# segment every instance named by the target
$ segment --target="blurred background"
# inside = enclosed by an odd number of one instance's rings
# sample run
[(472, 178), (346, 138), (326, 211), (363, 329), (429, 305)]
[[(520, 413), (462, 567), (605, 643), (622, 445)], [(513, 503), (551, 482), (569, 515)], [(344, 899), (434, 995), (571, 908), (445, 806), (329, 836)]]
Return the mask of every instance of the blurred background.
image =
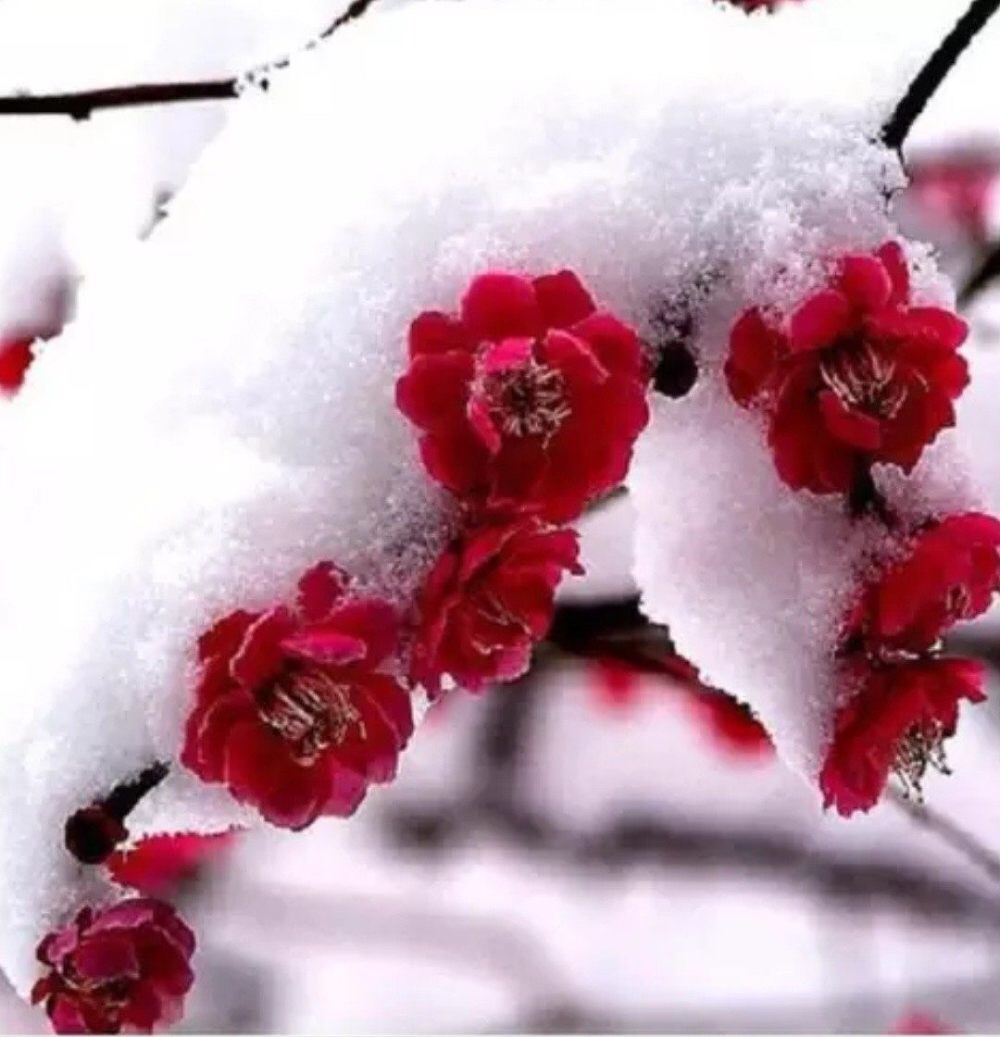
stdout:
[[(351, 823), (326, 822), (297, 837), (275, 831), (149, 843), (117, 864), (124, 879), (176, 902), (200, 935), (199, 979), (183, 1029), (190, 1031), (331, 1033), (604, 1031), (915, 1032), (1000, 1029), (1000, 711), (995, 702), (968, 712), (948, 755), (955, 774), (929, 778), (927, 814), (892, 800), (850, 823), (821, 813), (817, 794), (775, 761), (767, 737), (748, 714), (671, 655), (668, 632), (642, 626), (629, 573), (630, 504), (618, 495), (598, 506), (581, 527), (589, 575), (568, 587), (532, 678), (483, 698), (455, 697), (435, 706), (405, 757), (397, 784), (372, 793)], [(72, 314), (75, 289), (126, 241), (149, 232), (226, 116), (226, 102), (105, 113), (79, 125), (61, 118), (0, 118), (0, 389), (15, 391), (31, 339), (52, 337)], [(287, 51), (328, 24), (344, 0), (0, 0), (0, 95), (225, 75)], [(986, 31), (920, 123), (908, 151), (913, 184), (898, 204), (906, 233), (937, 244), (974, 333), (967, 349), (975, 373), (959, 422), (995, 510), (1000, 502), (1000, 24)], [(45, 1031), (44, 1021), (2, 989), (0, 1032)], [(962, 635), (964, 651), (1000, 663), (997, 620), (990, 617)]]

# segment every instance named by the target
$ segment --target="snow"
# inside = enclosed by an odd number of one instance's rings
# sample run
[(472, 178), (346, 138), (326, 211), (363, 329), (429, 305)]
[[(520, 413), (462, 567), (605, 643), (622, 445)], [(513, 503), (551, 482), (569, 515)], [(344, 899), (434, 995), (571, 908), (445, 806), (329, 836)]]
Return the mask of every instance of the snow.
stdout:
[[(805, 769), (814, 763), (830, 701), (822, 661), (850, 561), (866, 540), (826, 504), (782, 493), (753, 421), (721, 396), (718, 367), (728, 321), (748, 301), (788, 302), (819, 281), (828, 252), (877, 244), (893, 233), (882, 207), (883, 190), (901, 183), (895, 159), (868, 141), (948, 12), (919, 15), (905, 47), (890, 16), (853, 0), (765, 19), (695, 0), (428, 0), (350, 25), (274, 79), (268, 93), (245, 95), (147, 240), (94, 244), (74, 323), (44, 350), (19, 398), (0, 412), (0, 543), (0, 686), (0, 943), (0, 964), (23, 991), (34, 977), (33, 946), (55, 919), (96, 891), (60, 847), (62, 821), (71, 811), (157, 759), (175, 759), (189, 697), (191, 650), (199, 631), (234, 607), (261, 607), (290, 593), (301, 570), (327, 557), (405, 605), (449, 529), (448, 507), (418, 466), (412, 432), (392, 404), (409, 320), (426, 308), (453, 308), (471, 275), (487, 267), (577, 271), (601, 302), (650, 333), (657, 311), (705, 284), (698, 312), (704, 381), (683, 404), (659, 403), (632, 480), (639, 516), (637, 572), (651, 616), (677, 625), (678, 645), (716, 681), (757, 707), (789, 757)], [(175, 771), (147, 802), (146, 827), (220, 829), (239, 819), (218, 789), (203, 790)]]
[[(0, 121), (0, 145), (5, 156), (0, 184), (0, 333), (50, 331), (61, 315), (51, 296), (65, 292), (118, 244), (148, 230), (160, 204), (180, 187), (192, 162), (225, 123), (228, 105), (212, 102), (100, 113), (81, 124), (62, 118), (6, 118)], [(5, 0), (0, 6), (0, 93), (55, 92), (155, 81), (180, 81), (233, 74), (300, 46), (333, 17), (328, 0), (286, 0), (278, 6), (265, 0), (142, 0), (97, 0), (82, 6), (69, 0)]]

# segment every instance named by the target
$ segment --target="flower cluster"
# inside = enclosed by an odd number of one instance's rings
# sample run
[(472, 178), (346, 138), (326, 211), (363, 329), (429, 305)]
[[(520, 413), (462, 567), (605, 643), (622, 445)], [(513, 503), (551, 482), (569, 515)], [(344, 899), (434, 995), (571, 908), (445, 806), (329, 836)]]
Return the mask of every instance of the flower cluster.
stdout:
[(409, 367), (397, 384), (398, 409), (420, 430), (420, 453), (428, 474), (454, 495), (461, 508), (461, 529), (431, 571), (418, 600), (410, 675), (433, 696), (439, 693), (446, 678), (472, 691), (519, 677), (528, 667), (533, 646), (549, 627), (556, 588), (565, 572), (579, 572), (577, 535), (564, 525), (577, 519), (589, 502), (618, 485), (627, 473), (634, 441), (649, 419), (645, 393), (649, 372), (643, 347), (635, 331), (609, 313), (600, 310), (575, 274), (566, 270), (532, 279), (506, 272), (489, 272), (473, 279), (456, 315), (433, 311), (420, 314), (409, 328)]
[(968, 383), (967, 365), (958, 352), (968, 331), (963, 321), (948, 310), (913, 303), (907, 259), (898, 243), (889, 242), (871, 254), (850, 254), (837, 261), (831, 281), (784, 315), (756, 308), (743, 312), (732, 328), (724, 376), (736, 404), (762, 412), (777, 473), (790, 488), (822, 494), (844, 494), (852, 516), (868, 511), (885, 523), (892, 560), (873, 578), (867, 575), (840, 633), (838, 663), (842, 695), (820, 781), (825, 804), (846, 816), (876, 804), (891, 773), (898, 777), (906, 794), (919, 796), (927, 767), (946, 769), (942, 745), (956, 728), (960, 701), (982, 700), (982, 675), (976, 662), (943, 656), (940, 639), (954, 623), (984, 613), (1000, 583), (1000, 521), (974, 512), (931, 521), (904, 538), (902, 524), (879, 493), (872, 466), (894, 465), (910, 473), (929, 444), (955, 421), (954, 403)]
[(1000, 521), (979, 513), (966, 513), (932, 523), (914, 536), (905, 555), (864, 588), (844, 627), (842, 656), (844, 679), (853, 693), (836, 717), (834, 736), (819, 780), (825, 802), (845, 816), (875, 805), (891, 772), (896, 774), (908, 794), (920, 794), (921, 782), (928, 767), (946, 770), (942, 742), (955, 732), (960, 701), (982, 701), (982, 668), (972, 660), (943, 657), (939, 640), (954, 623), (983, 614), (1000, 586)]
[(589, 500), (617, 484), (627, 469), (632, 443), (646, 420), (644, 353), (636, 334), (609, 314), (599, 312), (574, 274), (564, 272), (534, 280), (492, 272), (472, 281), (459, 316), (424, 313), (410, 327), (410, 367), (397, 384), (398, 405), (422, 431), (420, 449), (428, 473), (459, 497), (462, 530), (441, 555), (422, 586), (412, 615), (399, 615), (387, 601), (355, 593), (346, 574), (325, 562), (301, 577), (296, 604), (228, 614), (201, 636), (197, 648), (199, 671), (180, 760), (205, 782), (219, 783), (274, 825), (301, 830), (322, 815), (349, 815), (357, 808), (370, 784), (391, 781), (413, 729), (410, 684), (420, 684), (434, 697), (448, 678), (474, 691), (523, 673), (551, 618), (555, 590), (564, 572), (579, 571), (576, 533), (555, 524), (576, 517)]
[(271, 824), (301, 830), (323, 814), (347, 816), (358, 807), (370, 783), (391, 781), (413, 727), (409, 692), (383, 666), (397, 647), (398, 622), (395, 610), (384, 600), (351, 594), (346, 576), (329, 564), (320, 564), (302, 576), (295, 607), (280, 605), (262, 613), (235, 612), (219, 622), (199, 640), (200, 678), (195, 692), (196, 704), (187, 722), (182, 762), (206, 782), (224, 783), (236, 799), (254, 806)]
[(43, 1005), (56, 1033), (92, 1033), (151, 1032), (158, 1024), (168, 1024), (179, 1018), (183, 1001), (194, 980), (190, 962), (195, 946), (194, 934), (170, 907), (152, 899), (134, 898), (99, 911), (85, 906), (68, 925), (44, 938), (36, 954), (45, 971), (32, 990), (31, 1002)]
[(954, 403), (968, 382), (967, 364), (957, 351), (968, 333), (965, 323), (947, 309), (911, 305), (909, 272), (900, 245), (889, 242), (872, 255), (850, 255), (841, 260), (831, 285), (808, 298), (784, 320), (754, 308), (743, 314), (732, 330), (725, 373), (732, 396), (743, 407), (759, 407), (766, 415), (769, 442), (778, 473), (790, 487), (821, 493), (848, 492), (860, 472), (877, 462), (896, 465), (909, 473), (925, 449), (943, 429), (954, 424)]

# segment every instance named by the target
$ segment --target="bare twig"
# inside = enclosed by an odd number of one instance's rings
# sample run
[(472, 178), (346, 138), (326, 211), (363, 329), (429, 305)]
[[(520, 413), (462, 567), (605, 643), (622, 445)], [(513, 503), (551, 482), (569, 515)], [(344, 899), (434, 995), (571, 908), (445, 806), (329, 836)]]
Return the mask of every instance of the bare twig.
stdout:
[(238, 94), (238, 81), (234, 78), (207, 81), (159, 83), (107, 88), (80, 92), (43, 95), (26, 94), (0, 98), (0, 115), (64, 115), (78, 121), (86, 120), (94, 111), (188, 102), (197, 102), (235, 98)]
[(1000, 277), (1000, 242), (995, 242), (989, 250), (958, 293), (958, 301), (961, 306), (967, 306), (984, 290)]
[[(0, 115), (63, 115), (79, 121), (88, 119), (95, 111), (110, 110), (143, 106), (224, 100), (239, 97), (243, 84), (255, 82), (265, 86), (270, 75), (288, 66), (295, 55), (286, 55), (254, 68), (241, 75), (201, 81), (155, 83), (104, 88), (86, 91), (39, 95), (24, 93), (9, 97), (0, 97)], [(298, 53), (310, 51), (326, 40), (345, 24), (362, 16), (378, 0), (354, 0), (351, 4), (318, 35), (303, 46)]]
[(1000, 0), (973, 0), (971, 5), (920, 71), (882, 129), (881, 137), (886, 146), (897, 151), (902, 148), (914, 124), (958, 60), (976, 36), (1000, 7)]
[(905, 813), (919, 825), (933, 834), (956, 851), (967, 860), (979, 867), (993, 881), (1000, 882), (1000, 856), (984, 845), (977, 839), (946, 816), (923, 803), (911, 799), (895, 788), (889, 788), (888, 793), (888, 800)]

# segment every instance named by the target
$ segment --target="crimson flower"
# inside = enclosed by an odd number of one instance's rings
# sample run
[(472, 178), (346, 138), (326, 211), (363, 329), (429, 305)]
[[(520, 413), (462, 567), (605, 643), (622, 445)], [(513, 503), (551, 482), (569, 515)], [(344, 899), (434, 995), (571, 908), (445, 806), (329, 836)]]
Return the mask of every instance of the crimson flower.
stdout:
[(592, 662), (593, 680), (592, 687), (596, 701), (603, 707), (609, 710), (619, 712), (627, 710), (634, 706), (639, 695), (642, 675), (642, 671), (627, 663), (621, 662), (611, 657), (598, 657)]
[(29, 338), (14, 338), (12, 339), (0, 339), (0, 394), (12, 395), (21, 387), (27, 370), (33, 359), (33, 353), (31, 347), (33, 339)]
[(182, 761), (205, 781), (224, 783), (238, 800), (253, 805), (271, 824), (294, 829), (305, 828), (322, 814), (349, 815), (359, 806), (369, 783), (390, 781), (395, 775), (398, 757), (413, 730), (410, 696), (396, 680), (378, 669), (397, 646), (397, 622), (393, 608), (383, 600), (349, 596), (342, 573), (325, 563), (309, 571), (300, 581), (297, 607), (280, 606), (263, 613), (233, 612), (200, 638), (198, 649), (202, 668), (193, 711), (188, 719)]
[(983, 614), (989, 607), (994, 594), (1000, 587), (1000, 520), (981, 513), (966, 513), (947, 518), (925, 529), (916, 536), (906, 556), (895, 564), (866, 591), (856, 623), (870, 651), (919, 653), (931, 649), (951, 625)]
[(664, 679), (664, 691), (678, 693), (716, 748), (734, 758), (763, 758), (773, 754), (773, 746), (767, 732), (747, 707), (730, 695), (704, 684), (696, 667), (677, 653), (642, 665), (630, 664), (608, 657), (598, 657), (594, 663), (597, 680), (594, 685), (597, 699), (607, 709), (622, 712), (636, 705), (640, 692), (643, 677), (656, 675)]
[(400, 409), (421, 431), (420, 450), (427, 472), (450, 491), (476, 504), (529, 508), (554, 523), (575, 519), (589, 500), (619, 484), (626, 474), (634, 441), (649, 419), (644, 389), (649, 375), (640, 342), (634, 331), (610, 314), (599, 310), (574, 273), (564, 271), (532, 280), (513, 274), (494, 272), (475, 277), (462, 301), (460, 316), (425, 311), (412, 323), (409, 334), (410, 367), (397, 383), (396, 398)]
[(1000, 155), (990, 149), (967, 148), (930, 156), (908, 163), (910, 180), (905, 197), (939, 224), (956, 229), (979, 241), (987, 240), (990, 203), (1000, 177)]
[(916, 1010), (907, 1013), (897, 1020), (889, 1032), (898, 1035), (937, 1035), (956, 1033), (938, 1017), (922, 1011)]
[(833, 806), (843, 816), (870, 809), (878, 800), (891, 772), (896, 773), (906, 791), (918, 793), (928, 766), (947, 772), (942, 743), (955, 732), (960, 701), (981, 702), (985, 697), (982, 690), (983, 668), (978, 662), (964, 659), (926, 658), (874, 667), (865, 671), (865, 664), (856, 662), (852, 668), (862, 684), (856, 694), (841, 708), (836, 719), (834, 737), (819, 778), (825, 807)]
[(442, 555), (421, 590), (410, 675), (433, 695), (441, 690), (442, 678), (447, 675), (466, 690), (477, 692), (493, 682), (514, 680), (527, 670), (534, 643), (545, 635), (551, 620), (555, 590), (565, 571), (580, 573), (577, 535), (569, 529), (554, 529), (533, 516), (510, 519), (489, 518), (457, 539)]
[(725, 371), (731, 394), (741, 406), (762, 406), (768, 418), (768, 437), (779, 475), (790, 487), (822, 493), (848, 491), (860, 467), (876, 462), (892, 463), (909, 472), (941, 430), (954, 424), (954, 402), (968, 383), (967, 364), (957, 352), (968, 331), (962, 319), (942, 308), (911, 306), (909, 276), (901, 247), (889, 242), (872, 255), (845, 256), (830, 287), (812, 294), (783, 322), (775, 322), (756, 308), (744, 313), (733, 327)]
[(108, 871), (115, 882), (152, 896), (165, 894), (184, 880), (197, 873), (202, 864), (227, 850), (233, 843), (235, 832), (208, 835), (192, 833), (150, 836), (140, 840), (131, 849), (115, 852), (107, 861)]
[(1000, 585), (1000, 521), (981, 513), (964, 513), (929, 525), (914, 536), (905, 554), (865, 587), (849, 615), (842, 638), (844, 679), (857, 690), (837, 715), (833, 741), (820, 779), (825, 801), (844, 815), (870, 808), (879, 798), (891, 771), (897, 775), (907, 793), (920, 793), (922, 779), (928, 767), (946, 771), (942, 742), (955, 731), (960, 700), (982, 701), (982, 666), (969, 660), (940, 657), (938, 646), (942, 635), (955, 623), (984, 613)]
[(189, 962), (195, 947), (195, 935), (170, 906), (153, 899), (135, 898), (98, 911), (85, 906), (67, 926), (46, 936), (37, 947), (37, 958), (47, 969), (32, 989), (31, 1003), (44, 1005), (54, 1030), (59, 1033), (92, 1033), (151, 1032), (159, 1024), (167, 1025), (180, 1019), (183, 1001), (195, 978)]
[(728, 694), (702, 685), (690, 687), (690, 702), (696, 714), (702, 721), (717, 748), (729, 756), (743, 758), (765, 758), (773, 755), (773, 744), (766, 730), (746, 706)]

